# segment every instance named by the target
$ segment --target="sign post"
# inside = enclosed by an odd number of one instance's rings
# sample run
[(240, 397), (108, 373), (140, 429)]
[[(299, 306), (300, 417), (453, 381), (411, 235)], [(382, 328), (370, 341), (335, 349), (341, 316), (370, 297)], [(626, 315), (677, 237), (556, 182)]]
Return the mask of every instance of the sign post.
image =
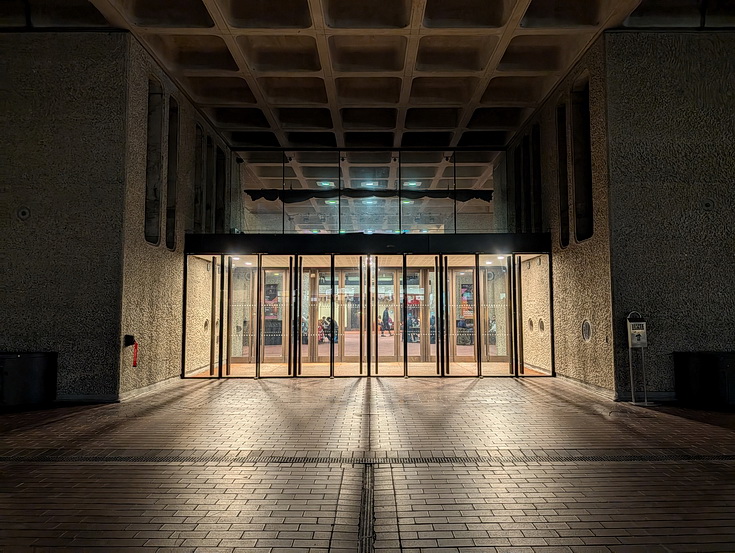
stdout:
[[(631, 403), (635, 405), (651, 406), (656, 404), (648, 402), (647, 393), (645, 363), (644, 351), (647, 346), (647, 325), (640, 313), (636, 311), (628, 313), (627, 320), (629, 359), (629, 364), (631, 387)], [(633, 369), (633, 349), (639, 349), (641, 353), (641, 361), (643, 381), (644, 403), (636, 403)]]

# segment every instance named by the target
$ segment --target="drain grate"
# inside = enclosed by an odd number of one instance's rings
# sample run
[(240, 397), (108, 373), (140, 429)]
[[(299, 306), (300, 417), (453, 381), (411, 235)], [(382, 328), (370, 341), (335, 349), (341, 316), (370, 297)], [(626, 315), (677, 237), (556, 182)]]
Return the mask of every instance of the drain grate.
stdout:
[(113, 455), (105, 456), (43, 455), (24, 456), (0, 456), (0, 463), (204, 463), (224, 463), (238, 465), (261, 464), (288, 465), (421, 465), (477, 465), (500, 464), (611, 462), (661, 462), (670, 461), (685, 462), (708, 461), (735, 461), (735, 455), (727, 454), (692, 455), (688, 454), (611, 455), (548, 455), (479, 456), (433, 457), (319, 457), (297, 456), (239, 456), (234, 454), (224, 455), (139, 455), (133, 456)]

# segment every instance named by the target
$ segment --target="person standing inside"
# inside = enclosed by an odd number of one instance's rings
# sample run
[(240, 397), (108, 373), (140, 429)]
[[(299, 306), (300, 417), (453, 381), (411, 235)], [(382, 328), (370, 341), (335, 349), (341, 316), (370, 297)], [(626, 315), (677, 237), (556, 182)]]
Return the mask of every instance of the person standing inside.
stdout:
[[(393, 332), (392, 321), (388, 308), (386, 307), (384, 310), (382, 317), (382, 331), (388, 331), (389, 336), (393, 336), (392, 330)], [(381, 331), (381, 335), (383, 335), (382, 333)]]

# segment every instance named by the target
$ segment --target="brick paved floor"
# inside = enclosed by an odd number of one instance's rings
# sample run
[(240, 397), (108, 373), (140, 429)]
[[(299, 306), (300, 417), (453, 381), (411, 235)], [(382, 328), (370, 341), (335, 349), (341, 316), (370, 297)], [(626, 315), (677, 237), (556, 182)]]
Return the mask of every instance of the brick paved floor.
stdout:
[(185, 380), (163, 390), (119, 405), (65, 407), (53, 410), (0, 415), (0, 551), (5, 552), (256, 552), (514, 552), (735, 552), (735, 431), (729, 424), (712, 424), (719, 416), (687, 417), (685, 410), (649, 409), (614, 403), (557, 379), (419, 379)]

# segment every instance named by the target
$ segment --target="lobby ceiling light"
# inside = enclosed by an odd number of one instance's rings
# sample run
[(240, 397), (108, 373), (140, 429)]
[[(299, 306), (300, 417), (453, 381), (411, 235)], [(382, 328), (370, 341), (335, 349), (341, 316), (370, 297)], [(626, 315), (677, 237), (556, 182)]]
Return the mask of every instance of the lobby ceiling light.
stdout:
[(405, 182), (404, 183), (404, 187), (417, 187), (421, 185), (421, 182), (419, 181), (407, 181)]
[(232, 257), (232, 260), (237, 261), (241, 259), (238, 257)]
[(366, 205), (373, 205), (377, 204), (377, 200), (363, 200), (363, 202), (362, 203)]
[(412, 200), (407, 199), (403, 199), (402, 202), (402, 204), (406, 205), (410, 205), (414, 203), (414, 201)]
[(362, 182), (362, 185), (366, 187), (377, 187), (378, 185), (378, 183), (374, 181), (366, 181)]
[(503, 256), (498, 256), (498, 259), (501, 260), (505, 259), (505, 257)]
[(245, 265), (250, 266), (252, 266), (252, 262), (246, 262)]
[(373, 234), (374, 232), (374, 231), (370, 229), (366, 229), (365, 231), (364, 229), (364, 234)]
[(333, 181), (317, 181), (317, 186), (322, 187), (334, 187), (335, 185)]
[(486, 261), (487, 266), (488, 265), (491, 265), (492, 263), (492, 261)]
[(312, 228), (311, 233), (318, 234), (320, 231), (317, 229), (313, 229)]
[(330, 205), (336, 205), (339, 203), (338, 200), (328, 199), (329, 200), (325, 200), (325, 204)]

